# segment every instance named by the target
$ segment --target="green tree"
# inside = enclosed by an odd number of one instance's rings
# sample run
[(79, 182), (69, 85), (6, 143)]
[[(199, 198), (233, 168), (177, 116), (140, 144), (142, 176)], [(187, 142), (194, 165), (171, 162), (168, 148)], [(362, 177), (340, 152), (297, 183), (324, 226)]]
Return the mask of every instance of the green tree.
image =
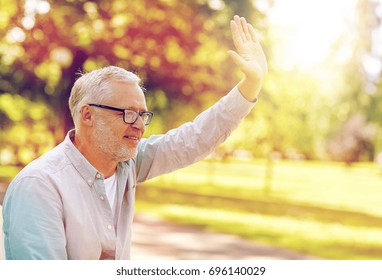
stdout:
[[(340, 109), (332, 111), (332, 119), (333, 125), (328, 140), (328, 147), (332, 149), (331, 153), (335, 159), (339, 159), (350, 163), (355, 161), (364, 160), (372, 161), (382, 149), (381, 143), (382, 133), (382, 123), (380, 119), (380, 113), (382, 109), (382, 92), (381, 88), (382, 66), (382, 55), (380, 51), (380, 41), (382, 37), (380, 34), (382, 17), (378, 11), (382, 8), (380, 1), (366, 0), (359, 0), (357, 7), (357, 17), (359, 20), (353, 24), (353, 36), (347, 38), (348, 44), (352, 46), (353, 58), (343, 64), (343, 79), (337, 99), (334, 102), (334, 106)], [(336, 62), (336, 53), (333, 53), (331, 59)], [(341, 147), (336, 152), (332, 151), (335, 146)], [(340, 38), (338, 43), (345, 40), (345, 38)]]
[[(162, 110), (165, 102), (167, 110), (173, 103), (186, 102), (200, 107), (206, 96), (216, 95), (226, 91), (233, 83), (233, 78), (230, 72), (226, 71), (231, 65), (227, 59), (225, 46), (229, 46), (228, 32), (218, 25), (225, 19), (225, 29), (227, 29), (227, 22), (231, 14), (222, 12), (215, 15), (203, 5), (190, 2), (158, 1), (140, 1), (102, 0), (100, 1), (54, 1), (51, 5), (44, 1), (25, 1), (26, 5), (22, 5), (23, 1), (11, 3), (2, 0), (2, 9), (6, 17), (1, 26), (2, 37), (0, 50), (2, 79), (0, 84), (2, 92), (17, 93), (32, 99), (44, 99), (58, 114), (59, 120), (63, 126), (57, 125), (57, 129), (64, 127), (58, 134), (62, 136), (72, 125), (66, 104), (71, 86), (75, 80), (77, 71), (86, 71), (109, 64), (114, 64), (139, 73), (144, 79), (146, 88), (151, 91), (159, 91), (165, 94), (156, 109), (156, 102), (150, 102), (154, 109)], [(31, 2), (38, 3), (35, 7), (26, 7)], [(165, 121), (173, 124), (173, 117)]]
[[(145, 87), (148, 91), (147, 100), (150, 109), (157, 113), (148, 133), (157, 133), (178, 125), (215, 101), (236, 83), (238, 77), (232, 74), (233, 64), (228, 58), (226, 51), (232, 47), (228, 22), (234, 13), (246, 12), (246, 16), (250, 15), (253, 7), (250, 1), (170, 1), (166, 0), (158, 1), (143, 0), (139, 1), (111, 0), (85, 1), (58, 0), (50, 2), (43, 0), (10, 1), (0, 0), (1, 11), (0, 30), (0, 93), (22, 96), (29, 100), (47, 103), (54, 113), (49, 120), (49, 126), (57, 142), (61, 141), (67, 131), (73, 127), (67, 104), (70, 91), (79, 71), (87, 71), (110, 64), (117, 65), (138, 73), (143, 79)], [(9, 116), (3, 113), (1, 122), (9, 122)], [(263, 16), (257, 12), (256, 20), (260, 20)]]

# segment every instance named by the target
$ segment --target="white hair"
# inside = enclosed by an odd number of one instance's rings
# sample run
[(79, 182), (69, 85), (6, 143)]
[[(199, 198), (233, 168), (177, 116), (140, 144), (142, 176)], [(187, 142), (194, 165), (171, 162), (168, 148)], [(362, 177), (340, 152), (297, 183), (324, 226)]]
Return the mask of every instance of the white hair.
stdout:
[(76, 80), (71, 91), (69, 99), (69, 107), (75, 126), (76, 126), (81, 107), (86, 103), (91, 102), (101, 102), (110, 92), (110, 86), (112, 81), (119, 82), (125, 82), (133, 84), (140, 84), (141, 80), (137, 75), (122, 68), (114, 66), (110, 66), (92, 71), (91, 72), (82, 74), (80, 78)]

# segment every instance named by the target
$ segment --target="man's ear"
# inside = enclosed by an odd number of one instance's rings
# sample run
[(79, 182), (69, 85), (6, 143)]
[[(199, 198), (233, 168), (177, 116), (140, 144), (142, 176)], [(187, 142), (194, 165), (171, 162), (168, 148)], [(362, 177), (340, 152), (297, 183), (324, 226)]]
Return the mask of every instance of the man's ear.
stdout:
[(91, 106), (85, 105), (81, 108), (80, 115), (80, 120), (84, 125), (88, 126), (92, 126), (93, 124), (93, 112), (90, 107)]

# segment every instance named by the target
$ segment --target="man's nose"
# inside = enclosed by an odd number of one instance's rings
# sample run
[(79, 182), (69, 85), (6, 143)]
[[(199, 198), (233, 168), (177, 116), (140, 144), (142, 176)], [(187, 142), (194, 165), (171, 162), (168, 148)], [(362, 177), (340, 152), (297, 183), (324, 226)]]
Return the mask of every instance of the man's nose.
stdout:
[(142, 131), (143, 133), (145, 130), (145, 125), (143, 120), (141, 116), (138, 116), (137, 120), (132, 124), (132, 126)]

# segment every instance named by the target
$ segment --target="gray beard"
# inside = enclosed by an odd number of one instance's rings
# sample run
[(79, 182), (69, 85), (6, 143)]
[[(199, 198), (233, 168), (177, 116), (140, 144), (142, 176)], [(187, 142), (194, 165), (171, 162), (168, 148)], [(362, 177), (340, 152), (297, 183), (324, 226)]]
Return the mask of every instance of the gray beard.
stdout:
[(92, 139), (97, 145), (99, 150), (108, 157), (108, 159), (119, 162), (123, 162), (135, 157), (137, 154), (137, 148), (129, 148), (123, 145), (113, 137), (111, 131), (108, 131), (108, 125), (103, 121), (101, 120), (95, 123), (94, 129), (92, 133)]

